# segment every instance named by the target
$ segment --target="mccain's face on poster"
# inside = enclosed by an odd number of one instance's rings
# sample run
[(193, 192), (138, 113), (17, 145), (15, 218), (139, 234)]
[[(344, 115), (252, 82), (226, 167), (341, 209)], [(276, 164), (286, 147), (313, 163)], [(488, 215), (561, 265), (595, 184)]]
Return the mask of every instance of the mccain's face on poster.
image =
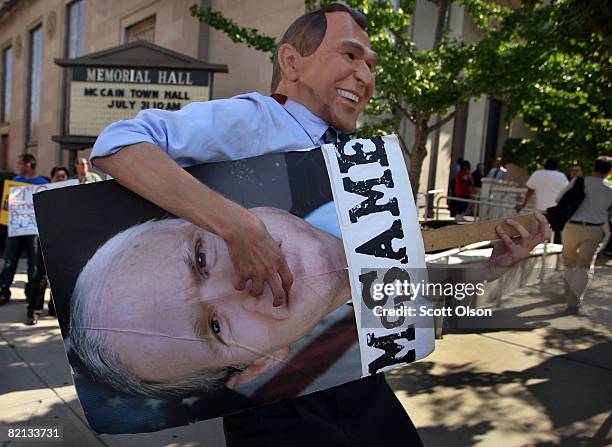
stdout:
[(283, 251), (294, 277), (294, 285), (281, 307), (274, 307), (272, 293), (268, 287), (260, 297), (251, 296), (247, 288), (241, 292), (233, 287), (235, 274), (225, 242), (218, 236), (180, 219), (152, 221), (129, 228), (106, 242), (89, 261), (79, 276), (71, 302), (71, 331), (72, 347), (87, 367), (116, 388), (153, 397), (171, 394), (183, 395), (210, 390), (222, 386), (233, 387), (248, 382), (284, 361), (292, 345), (311, 331), (323, 317), (350, 299), (346, 261), (341, 241), (283, 210), (267, 207), (250, 209), (264, 223)]

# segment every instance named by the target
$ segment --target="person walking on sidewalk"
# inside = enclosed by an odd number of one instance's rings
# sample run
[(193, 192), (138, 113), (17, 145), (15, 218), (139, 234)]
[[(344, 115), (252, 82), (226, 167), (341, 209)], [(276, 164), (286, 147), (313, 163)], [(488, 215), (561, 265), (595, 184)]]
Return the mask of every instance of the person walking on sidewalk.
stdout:
[[(10, 288), (12, 284), (21, 252), (25, 249), (27, 256), (27, 266), (28, 282), (25, 289), (26, 297), (28, 296), (32, 278), (35, 272), (39, 250), (38, 243), (38, 236), (34, 235), (7, 237), (5, 246), (4, 259), (4, 264), (0, 276), (0, 305), (7, 303), (10, 300), (11, 294)], [(16, 181), (37, 185), (49, 183), (49, 181), (44, 177), (37, 175), (36, 170), (37, 161), (33, 155), (25, 153), (18, 156), (16, 162), (16, 170), (19, 174), (12, 179)]]
[[(565, 292), (569, 313), (577, 314), (585, 291), (588, 284), (588, 272), (590, 268), (598, 247), (604, 238), (605, 232), (604, 225), (607, 225), (612, 214), (612, 186), (603, 180), (610, 174), (611, 164), (609, 160), (597, 159), (595, 163), (592, 175), (584, 177), (584, 188), (585, 196), (582, 202), (562, 230), (563, 247), (562, 254), (564, 266)], [(560, 193), (559, 197), (573, 185), (574, 180)]]
[(549, 208), (556, 205), (556, 200), (560, 193), (569, 183), (565, 175), (561, 172), (557, 170), (559, 164), (558, 160), (550, 158), (545, 162), (544, 169), (537, 170), (531, 175), (526, 184), (528, 189), (522, 203), (514, 207), (518, 213), (524, 208), (531, 199), (534, 194), (536, 195), (537, 211), (544, 212)]

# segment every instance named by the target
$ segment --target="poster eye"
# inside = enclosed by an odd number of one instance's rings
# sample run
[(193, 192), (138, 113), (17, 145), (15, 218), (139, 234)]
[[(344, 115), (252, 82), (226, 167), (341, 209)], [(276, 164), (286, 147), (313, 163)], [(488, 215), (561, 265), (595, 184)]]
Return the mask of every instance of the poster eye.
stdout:
[(206, 267), (206, 256), (203, 252), (199, 251), (198, 252), (196, 256), (196, 261), (199, 268), (202, 269)]
[(216, 319), (211, 319), (210, 324), (211, 329), (212, 331), (215, 335), (219, 335), (221, 332), (221, 327), (219, 321)]

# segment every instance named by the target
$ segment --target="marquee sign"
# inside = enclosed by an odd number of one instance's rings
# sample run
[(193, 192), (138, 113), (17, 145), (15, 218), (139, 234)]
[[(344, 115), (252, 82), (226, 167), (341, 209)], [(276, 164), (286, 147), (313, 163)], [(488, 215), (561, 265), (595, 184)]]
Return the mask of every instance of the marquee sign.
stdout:
[(96, 135), (110, 123), (120, 120), (133, 118), (140, 110), (154, 108), (172, 111), (177, 110), (194, 101), (206, 101), (210, 99), (210, 72), (164, 69), (126, 68), (119, 67), (73, 67), (70, 91), (70, 104), (69, 131), (70, 135)]
[(134, 118), (143, 109), (179, 110), (189, 103), (196, 101), (207, 101), (211, 99), (214, 73), (227, 73), (227, 66), (222, 64), (212, 64), (149, 42), (137, 41), (70, 59), (55, 59), (56, 64), (66, 68), (68, 84), (66, 91), (66, 118), (62, 134), (52, 138), (63, 149), (77, 151), (92, 146), (98, 134), (108, 125), (119, 120)]

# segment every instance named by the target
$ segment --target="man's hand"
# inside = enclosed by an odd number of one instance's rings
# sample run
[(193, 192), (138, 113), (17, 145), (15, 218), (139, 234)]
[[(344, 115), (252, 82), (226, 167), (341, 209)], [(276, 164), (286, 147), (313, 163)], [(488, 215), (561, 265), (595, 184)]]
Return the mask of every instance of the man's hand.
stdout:
[(241, 206), (229, 200), (207, 187), (181, 168), (159, 148), (149, 143), (144, 142), (128, 146), (109, 156), (96, 159), (96, 165), (114, 177), (117, 182), (171, 213), (223, 238), (228, 246), (230, 257), (238, 275), (234, 286), (242, 291), (250, 279), (252, 283), (251, 293), (256, 296), (263, 294), (264, 282), (268, 283), (272, 291), (275, 306), (280, 306), (292, 283), (292, 276), (278, 244), (269, 234), (261, 220)]
[(515, 228), (519, 234), (518, 238), (513, 239), (498, 225), (495, 230), (501, 239), (495, 244), (490, 258), (488, 262), (491, 269), (498, 268), (508, 268), (527, 258), (534, 247), (539, 244), (550, 238), (550, 230), (548, 222), (544, 216), (538, 212), (534, 214), (539, 223), (538, 227), (530, 233), (521, 225), (512, 219), (508, 219), (507, 223)]
[(251, 213), (245, 210), (246, 214), (242, 215), (237, 226), (230, 231), (226, 238), (229, 254), (237, 274), (234, 286), (237, 290), (245, 290), (247, 280), (251, 280), (251, 295), (260, 296), (264, 289), (264, 283), (268, 282), (274, 298), (273, 306), (277, 307), (281, 305), (293, 282), (293, 278), (284, 256), (277, 242), (271, 237), (262, 221)]

